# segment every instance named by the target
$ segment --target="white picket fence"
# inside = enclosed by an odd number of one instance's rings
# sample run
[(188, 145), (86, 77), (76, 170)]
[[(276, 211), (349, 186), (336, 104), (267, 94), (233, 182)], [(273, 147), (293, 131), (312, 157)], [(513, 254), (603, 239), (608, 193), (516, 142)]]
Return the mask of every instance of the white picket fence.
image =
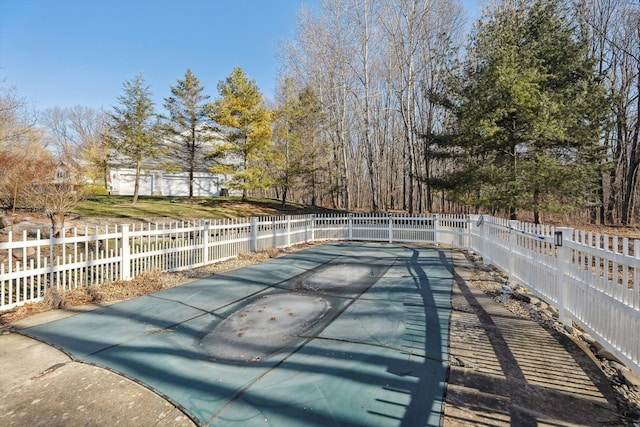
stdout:
[(470, 250), (481, 255), (485, 263), (493, 264), (508, 274), (511, 282), (520, 284), (559, 310), (560, 319), (567, 324), (574, 322), (590, 334), (626, 365), (640, 375), (640, 255), (640, 240), (632, 241), (569, 229), (548, 227), (478, 215), (460, 216), (449, 215), (407, 216), (371, 214), (356, 214), (269, 217), (159, 224), (76, 230), (57, 238), (29, 237), (25, 232), (17, 239), (10, 233), (8, 242), (0, 243), (0, 259), (7, 259), (0, 266), (0, 311), (41, 300), (48, 288), (67, 289), (99, 285), (113, 280), (127, 280), (146, 271), (178, 271), (202, 266), (235, 257), (242, 252), (258, 251), (272, 247), (283, 248), (302, 243), (333, 240), (445, 245)]
[(587, 332), (634, 372), (640, 373), (640, 241), (591, 233), (564, 227), (555, 228), (490, 217), (470, 216), (469, 226), (470, 236), (469, 249), (482, 255), (484, 262), (495, 265), (509, 275), (510, 284), (520, 283), (536, 295), (559, 310), (559, 319), (570, 326), (572, 321)]

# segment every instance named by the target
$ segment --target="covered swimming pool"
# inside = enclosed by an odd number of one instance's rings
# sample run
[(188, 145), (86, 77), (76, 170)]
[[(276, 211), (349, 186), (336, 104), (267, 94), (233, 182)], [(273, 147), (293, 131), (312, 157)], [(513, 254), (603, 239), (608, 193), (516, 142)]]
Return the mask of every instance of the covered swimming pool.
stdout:
[(332, 243), (311, 247), (261, 264), (213, 276), (178, 287), (20, 331), (57, 347), (79, 361), (100, 366), (139, 382), (174, 403), (200, 425), (286, 426), (366, 426), (439, 425), (447, 370), (449, 321), (451, 312), (452, 264), (448, 252), (434, 247), (370, 243)]

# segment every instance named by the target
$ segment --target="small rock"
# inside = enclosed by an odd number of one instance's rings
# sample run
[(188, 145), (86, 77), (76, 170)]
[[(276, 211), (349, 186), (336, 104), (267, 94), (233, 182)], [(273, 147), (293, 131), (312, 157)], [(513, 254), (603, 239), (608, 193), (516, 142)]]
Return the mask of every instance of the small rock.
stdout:
[(599, 342), (594, 340), (591, 344), (594, 347), (596, 355), (599, 352), (605, 348)]
[(4, 216), (0, 214), (0, 229), (10, 227), (13, 223), (13, 222), (12, 218), (8, 216)]
[(640, 377), (625, 367), (625, 369), (618, 370), (619, 374), (627, 385), (631, 388), (636, 390), (640, 390)]
[(500, 289), (500, 293), (504, 295), (513, 295), (514, 293), (514, 291), (509, 287), (505, 285), (502, 285)]
[(538, 297), (530, 297), (529, 299), (529, 303), (535, 306), (541, 302)]
[(625, 370), (628, 370), (628, 368), (624, 365), (615, 361), (610, 361), (609, 364), (610, 367), (617, 371), (620, 376), (620, 373)]
[[(17, 260), (18, 261), (24, 262), (25, 261), (23, 257), (24, 254), (22, 250), (16, 250), (12, 251), (13, 258)], [(36, 253), (36, 249), (33, 247), (30, 247), (26, 248), (26, 254), (27, 258), (33, 257)]]
[(527, 294), (522, 292), (515, 292), (513, 296), (517, 299), (526, 303), (528, 303), (531, 301), (531, 297)]
[(22, 222), (13, 225), (12, 229), (14, 236), (21, 236), (26, 230), (27, 236), (32, 237), (36, 237), (39, 229), (41, 236), (48, 236), (49, 232), (50, 224), (46, 223), (37, 223), (23, 220)]
[(596, 341), (596, 340), (587, 333), (583, 333), (581, 336), (582, 340), (589, 344), (593, 345)]
[(602, 359), (607, 359), (605, 360), (613, 361), (619, 363), (621, 363), (611, 352), (604, 348), (602, 348), (597, 351), (597, 356)]
[(538, 309), (543, 311), (547, 309), (548, 308), (548, 304), (547, 303), (543, 301), (539, 301), (539, 302), (535, 304)]
[(564, 325), (564, 329), (568, 334), (573, 335), (574, 335), (576, 331), (574, 327), (570, 325)]

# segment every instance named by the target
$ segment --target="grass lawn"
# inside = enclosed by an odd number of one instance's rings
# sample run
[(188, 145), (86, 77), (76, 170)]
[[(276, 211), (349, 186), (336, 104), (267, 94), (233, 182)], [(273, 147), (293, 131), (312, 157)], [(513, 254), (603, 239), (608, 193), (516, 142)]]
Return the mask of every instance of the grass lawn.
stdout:
[(280, 201), (272, 199), (251, 199), (246, 202), (242, 202), (240, 197), (197, 197), (190, 201), (185, 197), (163, 197), (141, 196), (135, 204), (131, 203), (131, 196), (93, 196), (82, 201), (72, 213), (86, 217), (135, 218), (156, 218), (163, 217), (175, 219), (209, 219), (260, 216), (297, 215), (316, 213), (337, 213), (342, 211), (307, 207), (301, 205), (289, 203), (282, 209)]

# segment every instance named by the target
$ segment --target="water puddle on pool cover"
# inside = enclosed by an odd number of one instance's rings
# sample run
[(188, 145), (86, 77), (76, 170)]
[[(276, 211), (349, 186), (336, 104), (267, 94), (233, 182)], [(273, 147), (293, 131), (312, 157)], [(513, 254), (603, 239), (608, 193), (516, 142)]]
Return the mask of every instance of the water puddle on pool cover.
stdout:
[(264, 296), (234, 313), (215, 327), (213, 331), (204, 337), (201, 342), (202, 348), (216, 360), (258, 362), (267, 355), (284, 347), (289, 343), (312, 328), (331, 308), (329, 301), (325, 298), (299, 294), (286, 294), (282, 293)]
[(377, 274), (380, 269), (370, 265), (342, 263), (338, 264), (329, 265), (302, 277), (297, 284), (299, 288), (309, 291), (324, 293), (342, 293), (361, 292), (373, 284), (378, 278)]
[[(216, 325), (200, 342), (201, 349), (211, 356), (213, 360), (233, 363), (250, 362), (257, 362), (286, 347), (305, 336), (323, 320), (335, 317), (326, 315), (340, 308), (331, 303), (336, 300), (330, 296), (353, 293), (354, 297), (363, 292), (376, 282), (387, 267), (380, 267), (359, 263), (326, 264), (295, 279), (292, 287), (296, 290), (289, 293), (276, 293), (263, 296), (247, 304)], [(342, 298), (342, 306), (346, 302)]]

